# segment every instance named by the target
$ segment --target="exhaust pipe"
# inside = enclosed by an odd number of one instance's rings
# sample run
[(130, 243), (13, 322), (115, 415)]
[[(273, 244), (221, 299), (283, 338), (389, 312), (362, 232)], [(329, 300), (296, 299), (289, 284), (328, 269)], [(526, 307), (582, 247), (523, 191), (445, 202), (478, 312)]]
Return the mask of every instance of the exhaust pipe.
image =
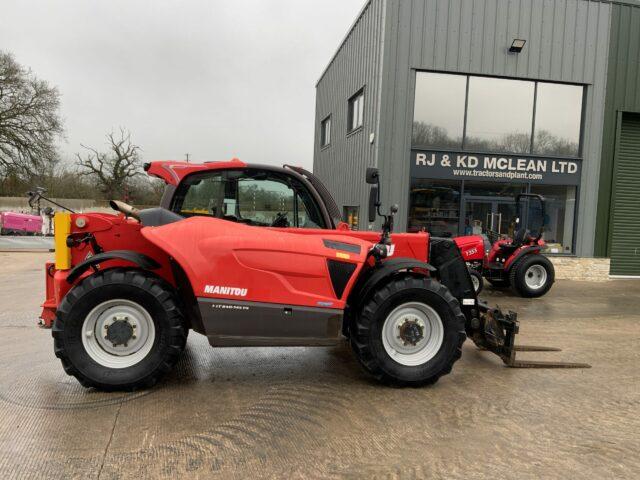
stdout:
[(111, 208), (135, 219), (140, 221), (140, 217), (138, 209), (118, 200), (110, 200), (109, 203)]

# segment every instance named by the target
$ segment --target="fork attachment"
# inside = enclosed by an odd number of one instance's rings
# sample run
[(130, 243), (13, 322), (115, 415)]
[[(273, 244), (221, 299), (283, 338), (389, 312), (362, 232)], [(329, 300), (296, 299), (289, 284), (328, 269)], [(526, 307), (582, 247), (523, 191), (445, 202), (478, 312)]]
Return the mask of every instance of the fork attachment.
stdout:
[(478, 305), (480, 313), (479, 318), (473, 318), (468, 328), (467, 334), (480, 349), (490, 351), (498, 355), (508, 367), (515, 368), (590, 368), (590, 364), (582, 363), (524, 360), (516, 359), (516, 352), (527, 352), (536, 351), (541, 352), (562, 351), (555, 347), (515, 345), (515, 337), (519, 330), (519, 325), (516, 312), (503, 313), (498, 307), (494, 308), (490, 307), (484, 302), (479, 301)]

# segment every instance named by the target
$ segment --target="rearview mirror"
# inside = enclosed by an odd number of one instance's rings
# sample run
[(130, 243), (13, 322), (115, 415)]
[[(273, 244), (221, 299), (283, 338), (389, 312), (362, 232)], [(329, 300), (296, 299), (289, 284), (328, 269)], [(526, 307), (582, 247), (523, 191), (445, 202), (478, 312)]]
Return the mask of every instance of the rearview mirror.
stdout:
[(374, 223), (376, 219), (377, 209), (378, 186), (373, 186), (370, 190), (369, 196), (368, 219), (370, 223)]
[(369, 184), (378, 184), (379, 182), (379, 172), (377, 168), (375, 167), (368, 167), (366, 171), (366, 183)]

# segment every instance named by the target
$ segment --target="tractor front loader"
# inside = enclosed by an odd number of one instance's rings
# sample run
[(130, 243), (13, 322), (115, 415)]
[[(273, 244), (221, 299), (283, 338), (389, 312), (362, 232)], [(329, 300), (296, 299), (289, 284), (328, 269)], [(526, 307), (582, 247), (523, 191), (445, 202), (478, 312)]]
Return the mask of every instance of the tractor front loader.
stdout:
[(368, 169), (367, 180), (371, 184), (370, 219), (382, 216), (382, 232), (352, 231), (341, 220), (338, 208), (321, 181), (301, 168), (251, 165), (235, 160), (197, 165), (180, 162), (154, 162), (145, 166), (149, 174), (163, 179), (167, 185), (160, 207), (140, 210), (118, 201), (110, 203), (117, 214), (58, 212), (55, 217), (55, 262), (46, 265), (46, 296), (41, 317), (44, 327), (52, 327), (55, 353), (67, 373), (76, 377), (83, 385), (104, 390), (128, 390), (152, 386), (178, 361), (190, 330), (205, 335), (213, 347), (333, 345), (347, 338), (363, 368), (380, 381), (409, 385), (430, 384), (451, 371), (467, 336), (480, 348), (496, 353), (510, 367), (582, 367), (586, 364), (523, 362), (516, 358), (516, 352), (544, 348), (515, 346), (518, 316), (478, 301), (465, 263), (454, 241), (432, 237), (426, 232), (392, 234), (394, 207), (384, 214), (381, 209), (377, 169)]

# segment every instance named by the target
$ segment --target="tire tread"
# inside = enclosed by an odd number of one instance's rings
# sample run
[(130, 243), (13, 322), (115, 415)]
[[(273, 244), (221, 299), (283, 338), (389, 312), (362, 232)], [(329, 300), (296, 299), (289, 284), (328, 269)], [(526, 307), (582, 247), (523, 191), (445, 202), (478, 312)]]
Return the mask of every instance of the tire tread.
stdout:
[[(101, 271), (86, 278), (69, 291), (58, 307), (52, 330), (52, 335), (54, 339), (54, 353), (60, 360), (65, 371), (68, 375), (73, 376), (85, 387), (92, 387), (105, 391), (130, 391), (152, 387), (160, 378), (170, 371), (177, 362), (186, 344), (187, 334), (184, 317), (178, 305), (178, 300), (171, 286), (160, 278), (146, 271), (134, 269), (114, 268)], [(97, 381), (85, 375), (71, 362), (64, 340), (65, 323), (74, 307), (82, 298), (85, 294), (104, 285), (120, 284), (137, 287), (151, 294), (160, 304), (167, 314), (167, 319), (169, 323), (169, 333), (167, 337), (169, 343), (163, 352), (164, 358), (158, 364), (155, 369), (135, 382), (115, 385)]]

